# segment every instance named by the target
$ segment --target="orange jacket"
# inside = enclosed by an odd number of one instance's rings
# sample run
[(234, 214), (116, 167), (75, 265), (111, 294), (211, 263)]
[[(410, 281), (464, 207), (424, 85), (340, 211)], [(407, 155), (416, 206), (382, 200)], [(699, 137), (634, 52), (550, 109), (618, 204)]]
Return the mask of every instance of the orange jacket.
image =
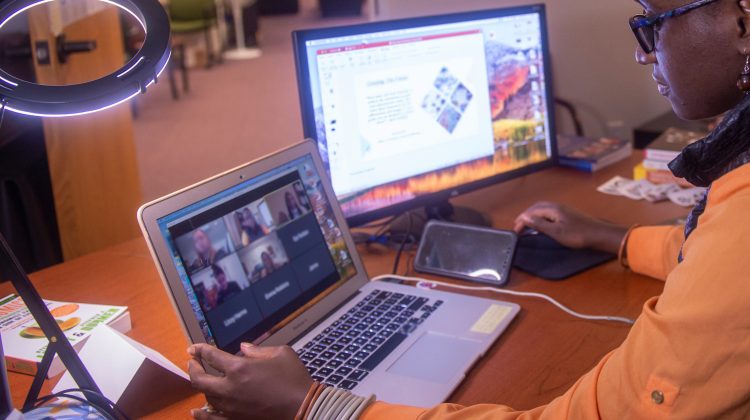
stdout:
[(595, 368), (582, 377), (568, 391), (545, 406), (523, 412), (499, 405), (480, 405), (467, 408), (453, 404), (443, 404), (430, 409), (413, 408), (376, 403), (364, 413), (363, 419), (542, 419), (577, 419), (748, 418), (750, 414), (750, 254), (750, 165), (744, 165), (715, 181), (708, 197), (706, 212), (699, 218), (698, 227), (684, 244), (684, 262), (678, 265), (677, 258), (684, 237), (681, 227), (644, 227), (633, 230), (628, 243), (629, 264), (634, 271), (667, 281), (662, 295), (646, 301), (642, 313), (621, 346), (604, 357)]

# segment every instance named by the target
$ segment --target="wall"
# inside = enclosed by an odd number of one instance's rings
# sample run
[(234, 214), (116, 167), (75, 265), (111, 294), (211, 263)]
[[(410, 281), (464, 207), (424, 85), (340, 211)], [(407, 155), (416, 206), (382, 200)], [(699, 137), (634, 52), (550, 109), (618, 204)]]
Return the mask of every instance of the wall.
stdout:
[[(551, 0), (546, 2), (555, 88), (555, 95), (573, 102), (578, 108), (588, 135), (601, 135), (608, 131), (608, 124), (622, 122), (627, 133), (631, 132), (632, 128), (671, 109), (668, 102), (658, 94), (651, 76), (651, 69), (640, 66), (634, 60), (636, 42), (626, 20), (641, 10), (632, 0)], [(462, 10), (471, 10), (539, 3), (542, 0), (377, 0), (371, 3), (378, 19), (384, 19), (444, 13)], [(562, 113), (558, 119), (560, 131), (572, 131), (566, 115)]]

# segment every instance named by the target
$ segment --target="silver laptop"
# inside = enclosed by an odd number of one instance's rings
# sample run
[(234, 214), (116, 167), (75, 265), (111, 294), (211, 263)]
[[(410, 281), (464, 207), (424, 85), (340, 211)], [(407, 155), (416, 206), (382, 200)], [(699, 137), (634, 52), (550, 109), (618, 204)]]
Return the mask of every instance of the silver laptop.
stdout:
[(490, 348), (520, 310), (515, 304), (419, 288), (387, 282), (370, 282), (313, 142), (306, 141), (142, 206), (137, 216), (170, 298), (191, 343), (208, 342), (223, 350), (237, 354), (241, 341), (265, 345), (292, 345), (316, 380), (362, 394), (373, 393), (386, 402), (428, 407), (444, 401), (459, 384), (473, 364)]

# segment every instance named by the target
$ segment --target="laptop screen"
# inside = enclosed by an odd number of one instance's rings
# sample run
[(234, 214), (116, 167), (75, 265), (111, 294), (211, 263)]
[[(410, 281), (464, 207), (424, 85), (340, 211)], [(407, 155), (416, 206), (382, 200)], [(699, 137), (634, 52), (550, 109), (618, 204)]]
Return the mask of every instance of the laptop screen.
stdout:
[(311, 156), (307, 155), (161, 218), (157, 222), (167, 244), (187, 295), (207, 341), (223, 349), (237, 349), (241, 342), (261, 341), (356, 274), (356, 269)]

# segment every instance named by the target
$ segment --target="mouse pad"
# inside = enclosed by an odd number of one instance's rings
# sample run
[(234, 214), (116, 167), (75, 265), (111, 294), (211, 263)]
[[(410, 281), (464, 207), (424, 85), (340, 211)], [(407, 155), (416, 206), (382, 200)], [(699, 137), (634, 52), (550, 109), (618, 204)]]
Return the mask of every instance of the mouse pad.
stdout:
[(615, 259), (616, 255), (601, 251), (586, 249), (573, 249), (565, 247), (546, 235), (542, 234), (520, 236), (514, 259), (514, 267), (522, 271), (547, 280), (562, 280), (584, 271)]

